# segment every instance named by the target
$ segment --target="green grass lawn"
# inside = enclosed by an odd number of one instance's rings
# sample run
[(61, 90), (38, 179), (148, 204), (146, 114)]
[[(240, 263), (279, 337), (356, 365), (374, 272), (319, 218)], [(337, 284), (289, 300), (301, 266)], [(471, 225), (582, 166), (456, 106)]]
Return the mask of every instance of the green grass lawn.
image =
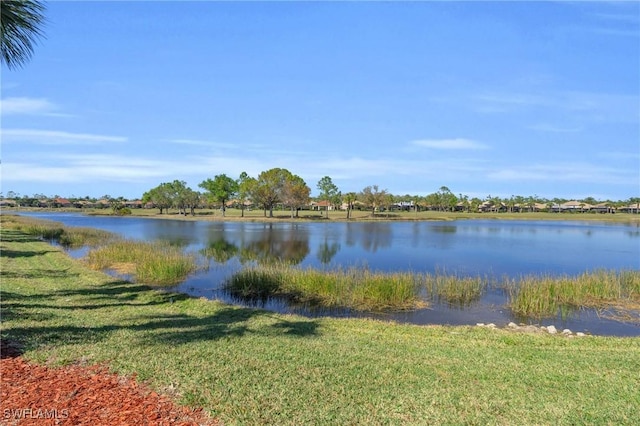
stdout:
[(565, 424), (640, 424), (640, 338), (585, 337), (576, 339), (558, 335), (520, 333), (476, 327), (413, 326), (358, 319), (311, 319), (231, 306), (216, 302), (157, 291), (147, 285), (128, 283), (89, 269), (56, 248), (11, 229), (1, 229), (1, 338), (20, 343), (30, 361), (55, 365), (71, 363), (107, 363), (114, 372), (127, 375), (133, 374), (159, 391), (170, 394), (181, 403), (201, 406), (226, 424), (330, 425), (357, 424), (387, 425), (404, 424)]

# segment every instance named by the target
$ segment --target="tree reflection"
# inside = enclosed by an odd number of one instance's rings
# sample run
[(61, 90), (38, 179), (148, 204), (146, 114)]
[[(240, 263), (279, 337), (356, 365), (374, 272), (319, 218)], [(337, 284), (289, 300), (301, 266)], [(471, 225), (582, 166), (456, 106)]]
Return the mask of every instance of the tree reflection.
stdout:
[(237, 255), (239, 250), (237, 246), (229, 242), (223, 238), (219, 238), (219, 239), (211, 243), (205, 248), (199, 251), (205, 258), (214, 259), (218, 263), (224, 264)]
[(338, 242), (334, 242), (330, 243), (325, 239), (324, 243), (319, 246), (317, 253), (317, 257), (320, 262), (325, 265), (330, 263), (334, 256), (336, 255), (340, 248), (340, 244)]
[(302, 228), (294, 227), (287, 229), (275, 228), (270, 226), (261, 233), (253, 235), (258, 238), (251, 241), (244, 242), (240, 249), (239, 254), (240, 261), (244, 263), (252, 261), (265, 265), (285, 262), (293, 265), (301, 263), (309, 253), (309, 238), (308, 231)]
[(360, 235), (361, 241), (361, 245), (364, 249), (375, 253), (379, 248), (390, 247), (392, 242), (392, 234), (391, 225), (388, 223), (362, 223), (363, 228)]

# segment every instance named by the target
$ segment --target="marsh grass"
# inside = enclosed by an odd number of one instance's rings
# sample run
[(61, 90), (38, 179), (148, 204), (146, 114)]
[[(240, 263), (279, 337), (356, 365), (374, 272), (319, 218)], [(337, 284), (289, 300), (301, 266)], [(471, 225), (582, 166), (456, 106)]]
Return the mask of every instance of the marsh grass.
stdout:
[[(387, 273), (372, 271), (366, 268), (355, 268), (333, 270), (299, 269), (283, 264), (254, 266), (241, 270), (228, 279), (226, 286), (233, 294), (245, 298), (265, 298), (271, 296), (283, 297), (295, 302), (306, 302), (325, 307), (345, 307), (362, 311), (407, 310), (425, 307), (431, 302), (445, 302), (452, 306), (465, 307), (479, 301), (488, 287), (498, 285), (487, 278), (443, 273), (425, 274), (406, 272)], [(559, 313), (565, 315), (578, 308), (598, 308), (614, 307), (632, 311), (640, 309), (640, 271), (594, 271), (573, 277), (564, 275), (559, 277), (529, 275), (514, 279), (506, 279), (499, 285), (508, 291), (510, 301), (508, 306), (520, 317), (538, 318), (554, 316)]]
[(582, 307), (599, 308), (614, 305), (618, 306), (623, 305), (631, 309), (640, 309), (640, 271), (610, 271), (601, 270), (593, 272), (589, 272), (574, 276), (565, 275), (560, 277), (526, 275), (517, 280), (505, 280), (506, 286), (510, 294), (510, 308), (518, 315), (530, 317), (547, 317), (556, 315), (561, 309)]
[(460, 306), (467, 306), (479, 300), (488, 285), (488, 280), (480, 277), (465, 277), (452, 274), (436, 273), (436, 275), (427, 275), (426, 287), (433, 298), (441, 301), (443, 300), (451, 305)]
[(133, 275), (136, 282), (160, 285), (173, 285), (184, 281), (188, 275), (196, 271), (199, 266), (195, 255), (185, 253), (180, 248), (161, 241), (151, 242), (143, 242), (127, 240), (120, 240), (90, 251), (85, 258), (86, 263), (93, 269), (99, 270), (112, 269), (125, 270)]
[(55, 242), (66, 248), (77, 248), (85, 246), (95, 247), (118, 238), (116, 235), (107, 231), (85, 227), (70, 227), (54, 221), (40, 219), (14, 215), (0, 215), (2, 226), (8, 229), (13, 229), (18, 230), (28, 235), (50, 242)]
[(299, 269), (280, 265), (255, 266), (244, 269), (235, 274), (227, 281), (226, 286), (232, 293), (244, 297), (257, 297), (282, 296), (298, 302), (308, 302), (326, 307), (348, 307), (356, 310), (369, 311), (392, 309), (414, 309), (423, 304), (419, 295), (425, 277), (421, 274), (403, 273), (381, 273), (359, 268), (342, 269), (327, 271), (311, 269)]
[(370, 270), (366, 268), (353, 268), (332, 270), (298, 269), (282, 264), (270, 266), (255, 266), (241, 270), (230, 278), (227, 283), (227, 288), (238, 296), (248, 298), (263, 298), (271, 296), (280, 296), (301, 302), (308, 302), (325, 307), (346, 307), (363, 311), (400, 310), (415, 309), (427, 306), (430, 301), (445, 301), (451, 305), (465, 306), (479, 300), (487, 285), (487, 280), (477, 277), (461, 277), (454, 275), (432, 274), (424, 274), (409, 272), (384, 273)]

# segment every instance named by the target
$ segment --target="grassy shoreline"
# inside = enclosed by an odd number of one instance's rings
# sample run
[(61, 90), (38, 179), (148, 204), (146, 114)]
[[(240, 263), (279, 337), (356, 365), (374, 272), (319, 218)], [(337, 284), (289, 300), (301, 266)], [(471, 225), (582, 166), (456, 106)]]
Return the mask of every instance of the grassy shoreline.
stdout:
[(107, 363), (114, 372), (125, 375), (134, 374), (160, 392), (170, 394), (182, 404), (201, 406), (226, 424), (329, 424), (629, 424), (640, 424), (640, 380), (640, 338), (587, 337), (574, 339), (556, 335), (519, 333), (475, 327), (412, 326), (359, 319), (312, 319), (238, 307), (155, 290), (143, 285), (124, 282), (86, 268), (81, 262), (71, 259), (59, 249), (14, 230), (2, 229), (1, 251), (2, 303), (1, 339), (21, 342), (28, 360), (56, 365), (78, 362), (86, 364)]
[[(195, 216), (178, 214), (174, 209), (161, 215), (157, 209), (132, 209), (132, 217), (183, 220), (266, 222), (358, 222), (381, 221), (446, 221), (475, 219), (494, 220), (566, 221), (582, 221), (612, 223), (640, 224), (640, 214), (620, 213), (612, 214), (590, 213), (551, 213), (543, 212), (527, 213), (492, 213), (442, 212), (434, 211), (377, 213), (373, 217), (370, 211), (353, 210), (351, 219), (346, 219), (346, 211), (331, 211), (327, 220), (326, 212), (310, 211), (303, 210), (299, 212), (300, 217), (292, 219), (289, 211), (274, 211), (274, 218), (265, 217), (262, 210), (245, 210), (243, 218), (240, 210), (228, 208), (224, 217), (220, 211), (215, 209), (198, 209)], [(44, 208), (23, 208), (6, 212), (10, 213), (31, 212), (68, 212), (100, 216), (109, 216), (113, 214), (110, 209)]]

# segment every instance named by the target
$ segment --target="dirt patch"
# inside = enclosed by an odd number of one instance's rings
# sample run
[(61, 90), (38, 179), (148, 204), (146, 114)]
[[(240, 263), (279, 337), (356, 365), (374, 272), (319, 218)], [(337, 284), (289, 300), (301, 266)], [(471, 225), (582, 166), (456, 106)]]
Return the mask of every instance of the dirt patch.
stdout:
[(208, 417), (202, 410), (176, 406), (168, 397), (155, 393), (146, 386), (136, 382), (135, 377), (126, 378), (109, 373), (105, 366), (81, 366), (75, 365), (58, 368), (53, 368), (32, 364), (19, 356), (19, 348), (2, 341), (2, 358), (0, 362), (0, 425), (6, 426), (19, 425), (134, 425), (178, 425), (183, 426), (208, 425), (219, 425), (219, 422)]

